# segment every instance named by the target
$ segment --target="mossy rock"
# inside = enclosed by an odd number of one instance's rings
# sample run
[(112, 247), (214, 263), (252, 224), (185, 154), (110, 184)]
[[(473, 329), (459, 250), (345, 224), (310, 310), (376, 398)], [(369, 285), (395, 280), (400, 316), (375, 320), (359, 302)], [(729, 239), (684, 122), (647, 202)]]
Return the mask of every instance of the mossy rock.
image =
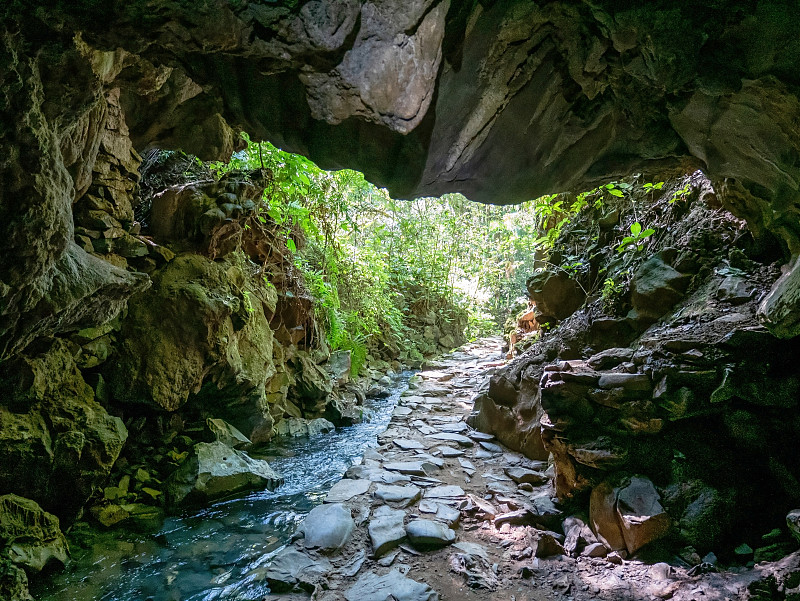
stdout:
[(32, 572), (38, 572), (53, 562), (65, 564), (68, 557), (68, 544), (60, 529), (58, 517), (44, 511), (36, 502), (13, 494), (0, 496), (0, 552), (14, 563), (21, 566)]
[(212, 373), (215, 402), (252, 403), (256, 405), (264, 395), (264, 383), (276, 373), (272, 354), (273, 338), (267, 317), (270, 307), (267, 289), (253, 281), (240, 261), (233, 257), (217, 262), (200, 255), (188, 253), (177, 257), (152, 274), (153, 289), (130, 300), (128, 318), (123, 322), (117, 359), (108, 374), (114, 397), (121, 402), (145, 403), (170, 411), (180, 408), (192, 393), (199, 393)]

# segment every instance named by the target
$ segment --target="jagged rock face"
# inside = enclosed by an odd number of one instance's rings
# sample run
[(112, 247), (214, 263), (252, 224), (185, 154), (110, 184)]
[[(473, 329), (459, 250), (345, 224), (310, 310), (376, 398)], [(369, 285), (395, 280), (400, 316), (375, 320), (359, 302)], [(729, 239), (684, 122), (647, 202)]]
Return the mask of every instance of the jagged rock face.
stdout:
[(19, 494), (34, 500), (63, 519), (72, 520), (97, 486), (103, 482), (117, 458), (127, 437), (127, 430), (119, 418), (110, 416), (95, 399), (92, 388), (87, 385), (76, 365), (70, 343), (58, 339), (40, 348), (30, 348), (26, 355), (4, 363), (0, 379), (3, 383), (4, 406), (0, 407), (0, 451), (5, 459), (0, 470), (0, 490)]

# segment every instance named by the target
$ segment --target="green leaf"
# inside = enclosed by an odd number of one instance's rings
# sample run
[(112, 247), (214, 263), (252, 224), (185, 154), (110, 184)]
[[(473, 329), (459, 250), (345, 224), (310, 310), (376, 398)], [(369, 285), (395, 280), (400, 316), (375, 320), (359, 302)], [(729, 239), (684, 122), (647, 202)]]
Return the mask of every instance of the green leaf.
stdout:
[(287, 239), (286, 244), (287, 248), (293, 253), (296, 253), (297, 251), (296, 245), (294, 241), (291, 238)]
[(654, 234), (655, 230), (651, 228), (649, 228), (640, 234), (639, 238), (641, 239), (646, 238)]
[(630, 227), (630, 231), (634, 236), (638, 236), (643, 228), (639, 222), (634, 222)]
[(611, 189), (607, 192), (612, 195), (616, 197), (624, 197), (624, 193), (620, 190), (616, 189)]

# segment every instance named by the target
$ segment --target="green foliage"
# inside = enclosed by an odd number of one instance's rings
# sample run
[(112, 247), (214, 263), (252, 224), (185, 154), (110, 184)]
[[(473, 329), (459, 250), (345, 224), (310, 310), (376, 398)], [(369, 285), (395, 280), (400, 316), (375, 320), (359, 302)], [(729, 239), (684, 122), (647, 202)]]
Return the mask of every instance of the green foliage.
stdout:
[(617, 248), (617, 252), (636, 251), (640, 251), (643, 249), (644, 245), (643, 241), (654, 234), (655, 230), (651, 228), (643, 230), (640, 222), (634, 222), (630, 227), (630, 235), (623, 238)]
[(606, 312), (612, 312), (621, 295), (623, 294), (626, 285), (622, 282), (618, 283), (611, 278), (606, 278), (601, 291), (601, 295), (603, 307)]
[(687, 196), (691, 189), (691, 185), (687, 182), (682, 188), (674, 192), (670, 200), (669, 199), (669, 204), (674, 204), (678, 200), (685, 201)]

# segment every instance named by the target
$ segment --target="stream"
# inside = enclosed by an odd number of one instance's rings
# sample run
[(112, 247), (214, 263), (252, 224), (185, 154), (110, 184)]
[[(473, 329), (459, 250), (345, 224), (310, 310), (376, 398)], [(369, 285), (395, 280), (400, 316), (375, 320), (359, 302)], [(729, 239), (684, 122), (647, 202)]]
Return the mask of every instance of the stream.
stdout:
[(338, 429), (333, 433), (306, 438), (277, 440), (256, 457), (266, 459), (285, 479), (285, 484), (272, 492), (265, 490), (167, 518), (158, 533), (146, 535), (117, 531), (99, 533), (89, 549), (72, 549), (72, 560), (67, 567), (32, 590), (35, 598), (44, 601), (258, 601), (270, 592), (265, 582), (249, 574), (266, 563), (287, 544), (299, 524), (310, 510), (321, 503), (329, 490), (351, 465), (357, 464), (368, 447), (377, 445), (376, 436), (387, 428), (395, 405), (413, 372), (400, 373), (387, 399), (369, 400), (364, 405), (375, 413), (370, 421)]

